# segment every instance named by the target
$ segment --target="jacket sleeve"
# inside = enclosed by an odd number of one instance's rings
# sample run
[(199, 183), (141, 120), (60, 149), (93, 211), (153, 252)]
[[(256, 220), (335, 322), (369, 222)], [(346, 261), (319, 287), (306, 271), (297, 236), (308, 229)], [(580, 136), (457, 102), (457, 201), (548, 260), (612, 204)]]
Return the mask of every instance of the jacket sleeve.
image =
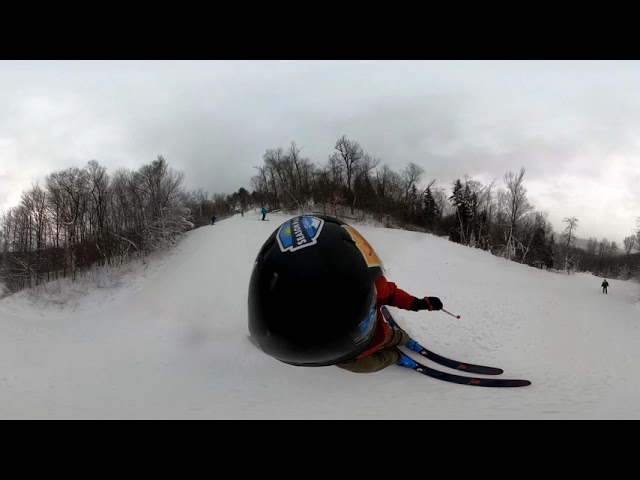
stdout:
[(378, 305), (388, 305), (397, 307), (401, 309), (410, 310), (414, 301), (415, 297), (409, 294), (403, 290), (397, 287), (395, 283), (387, 281), (387, 279), (382, 275), (376, 280), (375, 284), (377, 292), (377, 301)]

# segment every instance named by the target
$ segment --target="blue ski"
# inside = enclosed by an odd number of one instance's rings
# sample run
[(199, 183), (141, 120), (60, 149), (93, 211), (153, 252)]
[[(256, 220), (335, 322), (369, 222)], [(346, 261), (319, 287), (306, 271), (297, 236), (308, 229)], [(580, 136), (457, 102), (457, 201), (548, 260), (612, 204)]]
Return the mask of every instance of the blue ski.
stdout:
[[(499, 375), (503, 373), (502, 369), (494, 367), (472, 364), (451, 359), (440, 355), (425, 348), (412, 338), (411, 341), (406, 346), (407, 348), (420, 354), (436, 363), (456, 370), (479, 374), (490, 375)], [(381, 312), (387, 322), (392, 326), (397, 326), (397, 325), (386, 305), (381, 307)]]
[(403, 354), (397, 365), (411, 369), (419, 373), (448, 382), (466, 385), (486, 387), (519, 387), (531, 385), (531, 381), (520, 379), (488, 378), (469, 377), (445, 372), (431, 368), (416, 361)]

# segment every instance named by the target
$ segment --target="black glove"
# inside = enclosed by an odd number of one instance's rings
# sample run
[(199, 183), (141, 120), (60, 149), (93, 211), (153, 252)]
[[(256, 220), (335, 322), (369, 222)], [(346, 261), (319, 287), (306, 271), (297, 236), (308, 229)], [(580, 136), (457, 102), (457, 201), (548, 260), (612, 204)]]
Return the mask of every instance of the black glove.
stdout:
[(425, 297), (422, 299), (414, 298), (411, 309), (412, 311), (427, 310), (431, 311), (434, 310), (440, 310), (444, 307), (442, 303), (438, 297)]

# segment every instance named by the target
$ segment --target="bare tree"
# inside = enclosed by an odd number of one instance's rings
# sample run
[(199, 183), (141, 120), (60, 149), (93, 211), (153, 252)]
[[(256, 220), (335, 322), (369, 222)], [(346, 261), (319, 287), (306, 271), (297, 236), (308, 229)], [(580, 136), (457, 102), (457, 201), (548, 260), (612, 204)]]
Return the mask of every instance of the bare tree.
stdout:
[(524, 215), (534, 208), (529, 204), (526, 195), (526, 190), (523, 184), (523, 178), (526, 170), (523, 166), (519, 173), (507, 172), (503, 178), (507, 187), (505, 201), (506, 199), (506, 212), (508, 224), (506, 230), (506, 243), (504, 256), (510, 260), (515, 254), (514, 239), (518, 232), (519, 223)]
[(631, 253), (635, 246), (636, 242), (636, 237), (634, 236), (628, 236), (623, 239), (623, 242), (625, 254), (628, 257)]
[(30, 251), (43, 249), (46, 245), (47, 224), (46, 205), (46, 192), (36, 184), (29, 190), (23, 193), (21, 199), (21, 203), (28, 220), (28, 233), (27, 231), (28, 244), (27, 249)]
[(107, 220), (107, 210), (109, 198), (109, 178), (106, 172), (106, 168), (99, 165), (97, 161), (91, 160), (87, 166), (90, 193), (92, 204), (92, 216), (93, 230), (98, 238), (104, 235), (103, 231), (106, 226)]
[(327, 170), (330, 175), (330, 180), (334, 186), (338, 187), (342, 186), (344, 181), (343, 177), (345, 168), (340, 161), (339, 157), (335, 154), (329, 157), (327, 165)]
[(282, 192), (286, 190), (290, 192), (289, 178), (287, 166), (287, 159), (284, 150), (280, 147), (272, 149), (268, 149), (263, 156), (266, 172), (270, 177), (270, 181), (274, 197), (273, 203), (280, 208), (279, 200), (282, 196)]
[(290, 166), (291, 172), (291, 177), (292, 191), (293, 195), (298, 196), (303, 201), (307, 199), (310, 195), (310, 159), (301, 157), (301, 148), (297, 147), (296, 143), (292, 141), (285, 155)]
[(269, 191), (267, 178), (265, 168), (257, 166), (253, 168), (258, 169), (259, 174), (251, 178), (251, 184), (253, 189), (258, 195), (259, 200), (262, 206), (266, 205), (268, 198)]
[(137, 187), (142, 196), (145, 224), (149, 241), (152, 242), (152, 248), (159, 246), (164, 246), (173, 241), (175, 237), (190, 227), (186, 218), (188, 213), (185, 208), (185, 195), (183, 190), (184, 174), (171, 169), (164, 157), (158, 156), (156, 160), (141, 167), (136, 173)]
[(408, 198), (410, 190), (416, 185), (420, 178), (424, 173), (424, 168), (412, 162), (410, 162), (401, 172), (402, 187), (404, 194), (404, 200), (406, 204)]
[[(336, 154), (335, 152), (332, 157), (336, 160), (340, 162), (344, 165), (346, 177), (346, 184), (347, 190), (353, 197), (353, 186), (352, 184), (357, 166), (364, 159), (365, 153), (363, 149), (357, 141), (349, 140), (345, 134), (335, 143)], [(351, 213), (353, 214), (354, 209), (351, 199), (349, 199), (349, 203), (351, 203)]]
[(362, 208), (375, 208), (375, 194), (374, 181), (372, 173), (375, 168), (379, 165), (380, 160), (366, 153), (361, 162), (357, 164), (354, 172), (353, 193), (353, 200), (351, 203), (352, 212), (357, 201)]
[(382, 167), (376, 170), (376, 177), (375, 186), (378, 199), (379, 198), (384, 198), (387, 194), (387, 190), (390, 183), (393, 172), (391, 168), (388, 164), (384, 164)]
[(51, 193), (50, 197), (56, 202), (59, 209), (56, 213), (57, 230), (58, 234), (62, 229), (64, 236), (64, 245), (65, 251), (64, 255), (63, 276), (69, 271), (74, 280), (77, 270), (86, 266), (78, 256), (81, 251), (79, 247), (87, 237), (88, 229), (84, 222), (87, 214), (90, 200), (88, 171), (74, 167), (62, 171), (54, 172), (46, 178), (47, 188)]
[(352, 179), (357, 165), (364, 157), (364, 151), (358, 142), (350, 140), (344, 135), (335, 143), (335, 149), (338, 151), (334, 155), (344, 163), (346, 175), (347, 188), (352, 191)]
[(630, 271), (629, 260), (630, 255), (636, 244), (636, 238), (633, 234), (624, 238), (623, 241), (625, 256), (625, 263), (623, 269), (624, 274), (625, 278), (628, 276)]
[(574, 242), (575, 238), (574, 232), (577, 228), (578, 224), (578, 219), (574, 217), (564, 218), (562, 221), (568, 224), (564, 231), (562, 235), (563, 243), (565, 250), (565, 254), (564, 269), (565, 273), (570, 273), (571, 267), (573, 263), (571, 257), (571, 248)]

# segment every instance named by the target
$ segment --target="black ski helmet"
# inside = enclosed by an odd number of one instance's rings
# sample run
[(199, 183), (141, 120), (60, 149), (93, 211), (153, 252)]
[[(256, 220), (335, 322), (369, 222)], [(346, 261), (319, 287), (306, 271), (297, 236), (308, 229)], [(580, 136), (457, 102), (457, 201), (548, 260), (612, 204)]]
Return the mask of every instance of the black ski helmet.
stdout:
[(354, 228), (332, 217), (321, 215), (301, 215), (286, 221), (273, 232), (263, 245), (256, 258), (250, 280), (248, 297), (249, 329), (251, 336), (267, 354), (285, 363), (300, 366), (327, 366), (351, 359), (364, 351), (375, 333), (376, 323), (376, 291), (374, 282), (382, 272), (382, 264), (370, 245)]

